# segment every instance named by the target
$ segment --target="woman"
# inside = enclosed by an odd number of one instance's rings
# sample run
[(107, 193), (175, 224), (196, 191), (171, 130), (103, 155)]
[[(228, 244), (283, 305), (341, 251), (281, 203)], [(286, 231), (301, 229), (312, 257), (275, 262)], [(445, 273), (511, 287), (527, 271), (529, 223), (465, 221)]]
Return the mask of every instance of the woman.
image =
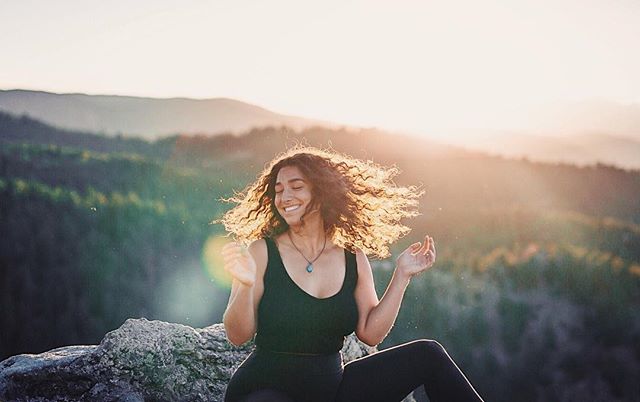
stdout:
[(399, 220), (416, 215), (417, 198), (422, 194), (414, 187), (397, 187), (392, 180), (398, 170), (313, 148), (296, 148), (275, 159), (254, 184), (231, 200), (239, 204), (223, 216), (224, 227), (241, 241), (251, 242), (247, 250), (234, 241), (223, 248), (224, 267), (233, 277), (232, 291), (223, 320), (229, 342), (239, 346), (255, 337), (256, 348), (234, 373), (227, 388), (224, 401), (376, 401), (387, 402), (400, 401), (418, 386), (423, 385), (431, 401), (477, 401), (482, 400), (439, 343), (428, 340), (419, 340), (388, 349), (343, 365), (340, 352), (346, 335), (354, 331), (360, 340), (373, 347), (383, 341), (395, 322), (405, 290), (412, 277), (430, 268), (436, 259), (435, 242), (427, 235), (422, 243), (414, 243), (398, 256), (393, 276), (382, 299), (378, 299), (367, 254), (388, 257), (388, 245), (410, 230)]

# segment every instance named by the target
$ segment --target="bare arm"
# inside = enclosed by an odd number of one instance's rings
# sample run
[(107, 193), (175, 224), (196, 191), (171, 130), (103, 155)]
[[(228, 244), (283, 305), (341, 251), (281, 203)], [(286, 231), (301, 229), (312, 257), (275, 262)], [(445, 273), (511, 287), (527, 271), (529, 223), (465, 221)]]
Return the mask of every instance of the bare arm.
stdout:
[(356, 334), (360, 340), (371, 346), (381, 343), (390, 331), (396, 321), (405, 291), (410, 281), (411, 277), (429, 268), (435, 261), (435, 249), (433, 241), (427, 238), (424, 245), (417, 243), (413, 244), (398, 257), (397, 265), (392, 278), (381, 300), (378, 300), (375, 290), (371, 266), (366, 256), (360, 250), (357, 254), (358, 270), (358, 281), (355, 294), (359, 312), (359, 317)]
[(265, 240), (259, 240), (254, 242), (249, 246), (248, 251), (243, 251), (239, 245), (231, 243), (224, 248), (222, 253), (225, 260), (225, 269), (233, 276), (232, 288), (227, 307), (223, 316), (223, 322), (228, 340), (233, 344), (237, 346), (241, 345), (252, 339), (257, 329), (257, 308), (263, 293), (263, 278), (267, 263), (267, 252)]

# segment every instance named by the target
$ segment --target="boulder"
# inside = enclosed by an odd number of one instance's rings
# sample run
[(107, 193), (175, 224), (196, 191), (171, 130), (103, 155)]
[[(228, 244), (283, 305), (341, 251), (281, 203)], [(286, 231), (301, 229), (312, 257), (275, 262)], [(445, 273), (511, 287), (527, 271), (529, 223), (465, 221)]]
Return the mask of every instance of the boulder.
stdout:
[[(252, 342), (239, 347), (233, 346), (227, 341), (222, 323), (203, 328), (193, 328), (185, 325), (141, 319), (127, 319), (121, 327), (107, 334), (99, 345), (71, 346), (57, 348), (40, 354), (25, 354), (13, 356), (0, 363), (0, 401), (124, 401), (128, 402), (161, 401), (222, 401), (226, 385), (231, 375), (253, 348)], [(376, 349), (363, 344), (352, 334), (347, 338), (342, 353), (345, 362), (373, 353)]]

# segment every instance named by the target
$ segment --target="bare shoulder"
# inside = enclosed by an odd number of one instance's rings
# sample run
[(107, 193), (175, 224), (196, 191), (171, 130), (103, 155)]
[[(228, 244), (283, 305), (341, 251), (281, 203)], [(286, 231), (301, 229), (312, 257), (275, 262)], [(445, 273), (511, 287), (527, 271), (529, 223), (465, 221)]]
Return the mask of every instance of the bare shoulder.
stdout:
[(355, 252), (358, 272), (360, 274), (366, 273), (370, 273), (371, 272), (371, 268), (369, 260), (366, 254), (360, 248), (356, 248)]
[(248, 248), (250, 252), (261, 252), (265, 254), (266, 256), (267, 251), (267, 247), (266, 240), (264, 239), (253, 240), (249, 245)]
[(359, 316), (360, 316), (357, 333), (361, 340), (362, 331), (370, 312), (374, 306), (378, 305), (379, 301), (376, 291), (372, 269), (367, 255), (360, 249), (356, 249), (356, 255), (358, 278), (355, 291), (356, 303), (358, 304)]
[(256, 265), (258, 272), (263, 272), (266, 268), (268, 257), (268, 251), (266, 241), (263, 239), (259, 239), (250, 243), (248, 250), (254, 259), (256, 263)]

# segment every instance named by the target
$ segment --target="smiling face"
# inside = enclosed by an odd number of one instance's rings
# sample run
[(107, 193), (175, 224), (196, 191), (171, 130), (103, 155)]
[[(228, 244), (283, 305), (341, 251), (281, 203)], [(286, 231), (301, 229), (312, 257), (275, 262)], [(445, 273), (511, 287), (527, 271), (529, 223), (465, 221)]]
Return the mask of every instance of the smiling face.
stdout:
[(276, 209), (289, 226), (300, 225), (302, 217), (311, 205), (312, 199), (312, 185), (296, 166), (284, 166), (279, 171), (276, 178), (275, 191), (275, 199), (274, 201)]

